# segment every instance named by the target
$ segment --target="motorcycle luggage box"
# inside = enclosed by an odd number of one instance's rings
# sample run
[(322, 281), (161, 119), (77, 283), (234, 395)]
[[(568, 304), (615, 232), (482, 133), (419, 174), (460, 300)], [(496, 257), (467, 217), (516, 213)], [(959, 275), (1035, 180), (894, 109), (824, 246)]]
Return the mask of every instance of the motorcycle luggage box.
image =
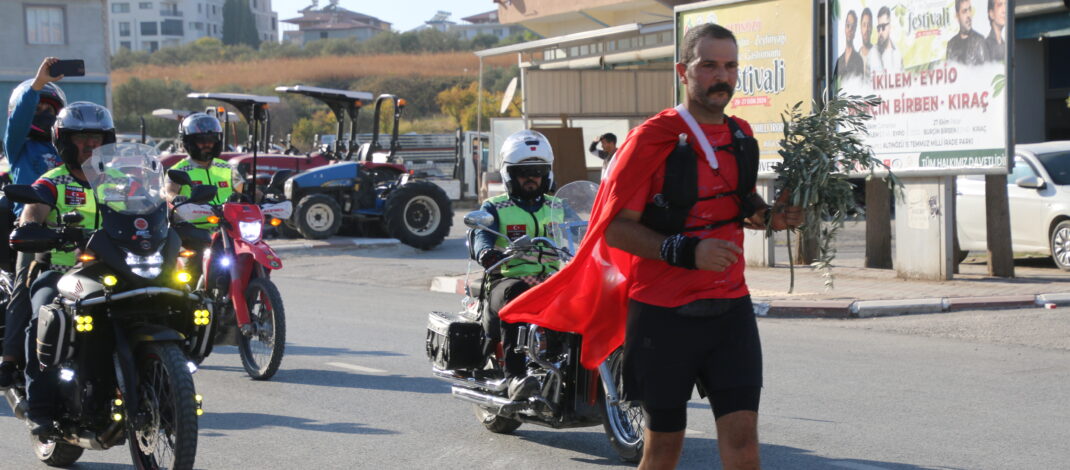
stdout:
[(50, 304), (41, 307), (38, 318), (36, 349), (41, 367), (54, 367), (73, 356), (74, 348), (75, 321), (62, 307), (54, 304)]
[(447, 370), (477, 368), (481, 366), (483, 361), (482, 340), (483, 332), (482, 325), (478, 322), (472, 321), (456, 313), (436, 312), (431, 312), (428, 317), (428, 322), (426, 342), (426, 350), (428, 357), (436, 368)]

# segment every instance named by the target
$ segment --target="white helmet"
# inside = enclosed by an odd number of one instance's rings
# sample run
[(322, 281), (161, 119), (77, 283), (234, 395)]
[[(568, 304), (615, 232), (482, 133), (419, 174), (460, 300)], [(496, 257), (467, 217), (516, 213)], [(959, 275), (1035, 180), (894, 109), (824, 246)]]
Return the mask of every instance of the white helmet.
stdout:
[(543, 177), (538, 195), (545, 194), (552, 187), (553, 177), (552, 166), (554, 158), (552, 148), (549, 142), (543, 134), (530, 130), (523, 130), (512, 134), (505, 140), (500, 151), (502, 162), (500, 171), (502, 179), (510, 196), (516, 197), (531, 196), (522, 194), (522, 190), (516, 177), (529, 172)]

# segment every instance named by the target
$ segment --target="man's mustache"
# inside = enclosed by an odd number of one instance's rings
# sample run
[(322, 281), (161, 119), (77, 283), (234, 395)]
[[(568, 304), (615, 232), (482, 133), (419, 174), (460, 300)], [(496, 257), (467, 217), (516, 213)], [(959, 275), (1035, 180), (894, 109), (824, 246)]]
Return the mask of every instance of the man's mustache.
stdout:
[(729, 84), (725, 82), (721, 82), (714, 85), (709, 88), (707, 94), (712, 94), (718, 92), (724, 92), (730, 95), (733, 95), (734, 89)]

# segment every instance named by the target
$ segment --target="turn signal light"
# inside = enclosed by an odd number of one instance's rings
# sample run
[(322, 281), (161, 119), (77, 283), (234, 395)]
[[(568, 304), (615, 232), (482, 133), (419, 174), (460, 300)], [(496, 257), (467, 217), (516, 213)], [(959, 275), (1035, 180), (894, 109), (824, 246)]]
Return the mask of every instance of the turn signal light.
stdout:
[(113, 275), (107, 275), (102, 278), (103, 285), (110, 287), (117, 285), (117, 278)]
[(195, 251), (191, 250), (183, 250), (179, 252), (180, 257), (186, 258), (190, 258), (193, 257), (196, 253)]
[(277, 218), (273, 218), (269, 221), (272, 226), (276, 226), (276, 227), (282, 224), (282, 220)]
[(213, 215), (207, 217), (207, 221), (212, 224), (218, 224), (220, 220), (221, 219), (217, 216)]
[(398, 107), (403, 107), (407, 105), (407, 101), (404, 99), (399, 99), (397, 103)]
[(95, 256), (89, 253), (83, 253), (78, 256), (78, 261), (83, 263), (92, 261), (96, 260)]
[(222, 114), (226, 112), (226, 111), (225, 107), (221, 106), (220, 106), (216, 108), (217, 113)]
[(207, 326), (210, 322), (210, 314), (208, 310), (203, 309), (199, 309), (194, 311), (194, 324), (200, 326)]

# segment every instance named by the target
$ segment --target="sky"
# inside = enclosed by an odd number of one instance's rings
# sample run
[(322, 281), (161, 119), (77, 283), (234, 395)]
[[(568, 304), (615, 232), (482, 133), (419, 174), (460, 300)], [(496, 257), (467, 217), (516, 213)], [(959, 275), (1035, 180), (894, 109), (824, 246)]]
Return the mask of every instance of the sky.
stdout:
[[(405, 32), (423, 24), (430, 19), (440, 10), (452, 13), (449, 19), (461, 24), (461, 18), (497, 9), (497, 5), (491, 0), (381, 0), (377, 1), (363, 0), (339, 0), (339, 6), (346, 9), (371, 16), (390, 23), (395, 30)], [(296, 29), (294, 25), (280, 22), (283, 20), (299, 17), (299, 10), (311, 5), (312, 0), (272, 0), (272, 8), (277, 12), (281, 30)], [(329, 4), (329, 0), (319, 0), (320, 8)]]

